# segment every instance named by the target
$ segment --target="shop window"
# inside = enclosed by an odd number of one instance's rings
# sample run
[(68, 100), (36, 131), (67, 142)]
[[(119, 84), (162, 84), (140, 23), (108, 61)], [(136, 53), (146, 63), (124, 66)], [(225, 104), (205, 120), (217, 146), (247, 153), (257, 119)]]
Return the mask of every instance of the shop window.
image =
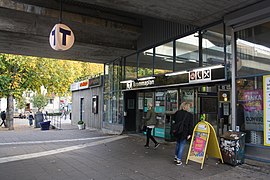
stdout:
[(154, 70), (154, 74), (163, 74), (174, 71), (173, 70), (173, 59), (174, 61), (173, 54), (173, 41), (156, 47), (155, 50), (155, 55)]
[(237, 124), (240, 128), (240, 131), (242, 131), (246, 132), (246, 141), (247, 143), (258, 144), (263, 144), (263, 138), (264, 124), (263, 120), (264, 116), (263, 97), (262, 81), (262, 77), (254, 77), (250, 78), (247, 78), (237, 79), (237, 115)]
[(48, 101), (48, 104), (53, 104), (54, 100), (55, 99), (48, 99), (49, 103)]
[(117, 60), (119, 61), (115, 61), (113, 64), (113, 90), (120, 90), (120, 82), (122, 79), (122, 68), (121, 64), (122, 66), (121, 60)]
[(112, 85), (113, 81), (113, 65), (112, 63), (110, 64), (105, 64), (104, 80), (104, 92), (111, 92), (109, 91), (113, 90), (113, 83)]
[(175, 71), (181, 71), (194, 68), (199, 67), (199, 37), (197, 33), (195, 33), (190, 35), (176, 40), (176, 48), (175, 67)]
[(236, 34), (237, 40), (236, 38), (237, 48), (237, 77), (242, 76), (241, 77), (245, 76), (256, 75), (266, 74), (270, 72), (270, 38), (269, 40), (270, 34), (270, 22), (269, 22), (253, 27), (239, 31)]
[(139, 62), (138, 71), (138, 78), (143, 77), (152, 76), (153, 74), (153, 49), (149, 49), (149, 50), (144, 51), (140, 53), (139, 54), (138, 58)]

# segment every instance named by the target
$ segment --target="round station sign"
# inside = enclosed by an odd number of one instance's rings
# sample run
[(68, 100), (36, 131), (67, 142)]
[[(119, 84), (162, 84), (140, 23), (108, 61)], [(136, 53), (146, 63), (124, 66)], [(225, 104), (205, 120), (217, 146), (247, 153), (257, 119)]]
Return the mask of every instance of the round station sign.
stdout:
[(64, 24), (56, 24), (52, 29), (50, 33), (49, 39), (50, 45), (53, 49), (59, 51), (63, 50), (67, 50), (71, 48), (73, 46), (75, 38), (73, 33), (71, 29), (67, 26)]

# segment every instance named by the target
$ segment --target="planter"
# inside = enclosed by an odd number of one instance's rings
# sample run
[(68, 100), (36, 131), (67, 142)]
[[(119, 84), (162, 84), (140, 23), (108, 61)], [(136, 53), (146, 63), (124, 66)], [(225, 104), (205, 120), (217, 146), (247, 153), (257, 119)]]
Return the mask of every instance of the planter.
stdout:
[(78, 124), (79, 131), (80, 130), (86, 129), (85, 128), (85, 124)]
[(41, 130), (49, 130), (50, 126), (50, 122), (52, 121), (46, 121), (44, 122), (40, 122)]

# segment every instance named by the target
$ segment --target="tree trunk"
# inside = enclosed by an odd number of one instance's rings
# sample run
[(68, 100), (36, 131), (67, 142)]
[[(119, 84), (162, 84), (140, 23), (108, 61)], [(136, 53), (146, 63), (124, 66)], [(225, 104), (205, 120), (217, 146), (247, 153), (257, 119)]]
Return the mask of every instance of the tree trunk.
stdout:
[(7, 119), (6, 123), (7, 121), (7, 126), (9, 130), (14, 130), (13, 121), (14, 107), (13, 98), (14, 100), (13, 95), (9, 95), (7, 99)]

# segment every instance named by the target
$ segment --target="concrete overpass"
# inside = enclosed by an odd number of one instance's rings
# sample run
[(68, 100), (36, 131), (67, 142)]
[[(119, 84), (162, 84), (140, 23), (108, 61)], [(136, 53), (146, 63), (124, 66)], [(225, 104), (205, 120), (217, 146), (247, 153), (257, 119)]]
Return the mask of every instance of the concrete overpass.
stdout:
[[(108, 0), (63, 0), (63, 23), (69, 26), (73, 31), (75, 35), (75, 44), (70, 50), (62, 52), (58, 52), (51, 49), (48, 40), (49, 34), (53, 26), (59, 21), (60, 9), (60, 0), (0, 0), (0, 53), (6, 53), (28, 55), (64, 59), (68, 59), (93, 62), (102, 63), (113, 60), (118, 57), (127, 55), (149, 46), (160, 43), (166, 40), (181, 35), (173, 29), (187, 28), (194, 29), (223, 19), (224, 15), (228, 14), (235, 11), (262, 1), (263, 0), (221, 0), (217, 1), (211, 0), (176, 0), (172, 1), (156, 0), (120, 0), (116, 1)], [(166, 25), (166, 30), (162, 28)]]

